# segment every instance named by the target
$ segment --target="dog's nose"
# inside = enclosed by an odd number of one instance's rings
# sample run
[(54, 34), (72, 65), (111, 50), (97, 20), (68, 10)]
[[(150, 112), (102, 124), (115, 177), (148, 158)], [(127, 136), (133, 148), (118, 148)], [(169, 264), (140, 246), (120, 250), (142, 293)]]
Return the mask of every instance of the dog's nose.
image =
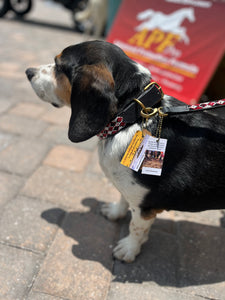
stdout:
[(36, 69), (34, 68), (28, 68), (25, 72), (29, 81), (31, 81), (31, 79), (35, 76), (36, 72)]

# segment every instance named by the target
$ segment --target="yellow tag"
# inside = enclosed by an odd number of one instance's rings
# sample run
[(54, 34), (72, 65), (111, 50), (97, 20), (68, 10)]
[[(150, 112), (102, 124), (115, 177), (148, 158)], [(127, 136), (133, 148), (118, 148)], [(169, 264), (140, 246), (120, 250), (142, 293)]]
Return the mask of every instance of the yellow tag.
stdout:
[(136, 152), (143, 140), (143, 136), (142, 131), (137, 131), (132, 139), (132, 140), (127, 149), (121, 161), (121, 164), (127, 167), (129, 167), (134, 157)]
[(152, 136), (151, 132), (150, 132), (146, 129), (144, 128), (142, 131), (142, 132), (144, 136), (147, 135), (148, 135)]

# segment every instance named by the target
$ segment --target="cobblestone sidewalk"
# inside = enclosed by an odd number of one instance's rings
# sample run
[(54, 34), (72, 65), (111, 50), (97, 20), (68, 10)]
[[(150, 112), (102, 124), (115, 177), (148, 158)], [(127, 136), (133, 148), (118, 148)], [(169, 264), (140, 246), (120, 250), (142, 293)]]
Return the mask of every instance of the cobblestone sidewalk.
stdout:
[[(113, 260), (111, 254), (117, 240), (127, 234), (129, 217), (118, 223), (113, 223), (104, 219), (99, 213), (101, 202), (119, 201), (119, 194), (105, 178), (98, 164), (96, 138), (80, 144), (72, 144), (67, 138), (67, 131), (70, 112), (69, 108), (56, 109), (40, 101), (34, 94), (23, 72), (28, 67), (52, 62), (55, 55), (68, 45), (86, 40), (85, 36), (79, 35), (70, 30), (71, 25), (62, 9), (46, 6), (40, 1), (35, 10), (24, 23), (16, 20), (9, 15), (0, 21), (0, 194), (0, 299), (54, 300), (58, 299), (101, 300), (137, 299), (144, 300), (181, 300), (225, 299), (225, 238), (224, 213), (219, 211), (194, 214), (169, 212), (161, 214), (153, 226), (149, 239), (135, 263), (125, 264)], [(45, 26), (45, 17), (52, 21), (61, 20), (60, 27)]]

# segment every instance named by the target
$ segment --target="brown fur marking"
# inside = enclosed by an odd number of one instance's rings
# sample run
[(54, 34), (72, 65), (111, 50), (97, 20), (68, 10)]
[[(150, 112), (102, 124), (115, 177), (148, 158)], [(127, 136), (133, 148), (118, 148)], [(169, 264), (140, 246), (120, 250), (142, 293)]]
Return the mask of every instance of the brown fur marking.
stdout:
[(155, 218), (158, 213), (161, 213), (165, 210), (163, 209), (153, 209), (149, 211), (150, 212), (144, 213), (142, 211), (142, 217), (144, 220), (148, 220), (154, 218)]
[(65, 104), (70, 106), (71, 90), (71, 85), (66, 75), (62, 74), (60, 74), (56, 79), (56, 86), (55, 93), (59, 99), (61, 99)]
[(101, 83), (107, 82), (112, 89), (114, 88), (114, 81), (112, 75), (108, 69), (105, 66), (101, 65), (86, 65), (82, 67), (82, 71), (83, 75), (81, 80), (80, 83), (80, 87), (82, 90), (86, 89), (92, 85), (93, 84), (97, 87), (98, 83), (100, 88)]

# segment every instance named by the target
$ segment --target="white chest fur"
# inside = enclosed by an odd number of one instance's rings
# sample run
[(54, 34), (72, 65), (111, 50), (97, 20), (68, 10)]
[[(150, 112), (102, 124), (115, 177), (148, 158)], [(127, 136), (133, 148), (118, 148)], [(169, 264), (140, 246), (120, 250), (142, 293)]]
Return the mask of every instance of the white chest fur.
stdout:
[(137, 130), (140, 130), (140, 125), (134, 124), (128, 128), (116, 134), (112, 139), (108, 139), (99, 141), (99, 161), (102, 168), (105, 174), (131, 206), (138, 206), (147, 192), (150, 192), (146, 188), (137, 183), (132, 175), (133, 171), (128, 168), (120, 164), (121, 157), (125, 152), (133, 136)]

